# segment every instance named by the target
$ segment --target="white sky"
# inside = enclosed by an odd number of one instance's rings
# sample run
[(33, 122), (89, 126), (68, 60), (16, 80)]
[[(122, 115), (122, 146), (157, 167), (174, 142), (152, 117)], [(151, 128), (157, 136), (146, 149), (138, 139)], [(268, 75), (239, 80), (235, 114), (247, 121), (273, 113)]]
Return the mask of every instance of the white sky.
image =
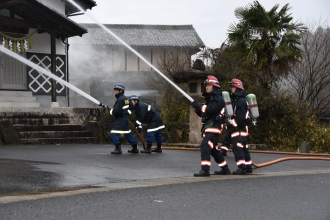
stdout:
[[(192, 24), (206, 46), (214, 48), (219, 46), (225, 41), (227, 37), (226, 33), (229, 25), (238, 22), (234, 14), (234, 10), (238, 7), (245, 6), (254, 1), (250, 0), (205, 0), (201, 1), (193, 0), (94, 0), (98, 5), (91, 10), (87, 11), (98, 21), (104, 24), (148, 24), (171, 25), (179, 25)], [(303, 23), (309, 23), (314, 21), (318, 24), (322, 21), (321, 23), (325, 23), (330, 27), (330, 0), (259, 0), (260, 3), (268, 10), (276, 4), (279, 4), (281, 9), (287, 2), (292, 9), (289, 11), (292, 15), (294, 21), (299, 21)], [(95, 23), (86, 15), (69, 17), (76, 22), (81, 23)]]

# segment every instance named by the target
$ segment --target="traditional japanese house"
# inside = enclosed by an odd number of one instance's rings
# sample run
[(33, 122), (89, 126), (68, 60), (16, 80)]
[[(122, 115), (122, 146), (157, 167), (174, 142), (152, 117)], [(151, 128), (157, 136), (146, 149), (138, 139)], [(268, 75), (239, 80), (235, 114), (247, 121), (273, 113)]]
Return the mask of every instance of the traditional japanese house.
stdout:
[[(66, 81), (68, 80), (68, 38), (75, 36), (82, 36), (87, 33), (87, 29), (67, 18), (80, 12), (78, 9), (66, 0), (0, 0), (0, 46), (3, 46), (46, 69), (48, 69), (57, 76)], [(62, 85), (15, 59), (5, 54), (0, 51), (0, 107), (30, 107), (49, 106), (53, 103), (57, 106), (68, 107), (68, 89)], [(84, 10), (91, 9), (97, 4), (92, 0), (75, 0)]]
[[(114, 85), (119, 82), (124, 84), (126, 88), (125, 94), (128, 96), (134, 94), (139, 96), (148, 102), (147, 97), (151, 98), (158, 95), (156, 90), (145, 82), (158, 74), (145, 61), (157, 68), (161, 66), (167, 57), (178, 62), (181, 58), (186, 57), (190, 60), (192, 55), (198, 52), (205, 45), (192, 25), (154, 25), (120, 24), (104, 24), (105, 29), (97, 24), (79, 24), (89, 32), (82, 37), (74, 37), (69, 40), (70, 48), (70, 82), (87, 92), (97, 99), (110, 105), (114, 104), (115, 98), (113, 92)], [(70, 105), (75, 106), (84, 107), (88, 106), (92, 107), (94, 104), (75, 93), (70, 93)], [(111, 33), (115, 34), (118, 38), (122, 40), (127, 44), (135, 51), (141, 55), (142, 59), (139, 57), (114, 36)], [(189, 61), (183, 69), (188, 69), (192, 66)]]

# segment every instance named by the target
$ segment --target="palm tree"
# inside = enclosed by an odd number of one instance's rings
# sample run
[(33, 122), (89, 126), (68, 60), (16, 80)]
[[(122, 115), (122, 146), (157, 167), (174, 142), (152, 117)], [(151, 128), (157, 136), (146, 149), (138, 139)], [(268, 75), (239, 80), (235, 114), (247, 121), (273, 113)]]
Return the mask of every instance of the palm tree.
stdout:
[(299, 47), (300, 43), (300, 33), (304, 32), (307, 29), (300, 23), (294, 23), (293, 24), (291, 14), (287, 14), (290, 9), (289, 4), (287, 4), (279, 10), (279, 5), (277, 4), (268, 11), (257, 1), (244, 7), (239, 7), (235, 9), (235, 15), (240, 21), (236, 24), (230, 24), (228, 31), (228, 39), (229, 43), (242, 53), (255, 65), (258, 71), (257, 78), (262, 86), (269, 88), (276, 80), (277, 76), (288, 73), (289, 69), (289, 64), (299, 61), (302, 58), (303, 52)]

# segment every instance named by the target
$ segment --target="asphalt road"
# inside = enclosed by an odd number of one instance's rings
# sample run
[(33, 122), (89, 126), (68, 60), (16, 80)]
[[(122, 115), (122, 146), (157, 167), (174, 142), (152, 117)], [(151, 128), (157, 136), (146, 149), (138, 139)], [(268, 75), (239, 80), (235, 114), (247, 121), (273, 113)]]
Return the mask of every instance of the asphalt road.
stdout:
[[(113, 145), (31, 145), (11, 146), (3, 145), (0, 149), (0, 219), (184, 219), (325, 219), (330, 219), (330, 162), (317, 160), (313, 161), (305, 160), (286, 161), (269, 166), (255, 169), (253, 175), (237, 176), (233, 175), (204, 177), (200, 178), (193, 177), (193, 173), (200, 170), (200, 155), (199, 151), (164, 150), (162, 154), (127, 154), (128, 146), (124, 146), (123, 155), (110, 155)], [(255, 163), (261, 163), (293, 155), (287, 155), (252, 153), (252, 158)], [(229, 152), (226, 159), (232, 172), (236, 168), (233, 154)], [(216, 164), (212, 161), (211, 171), (219, 170)]]

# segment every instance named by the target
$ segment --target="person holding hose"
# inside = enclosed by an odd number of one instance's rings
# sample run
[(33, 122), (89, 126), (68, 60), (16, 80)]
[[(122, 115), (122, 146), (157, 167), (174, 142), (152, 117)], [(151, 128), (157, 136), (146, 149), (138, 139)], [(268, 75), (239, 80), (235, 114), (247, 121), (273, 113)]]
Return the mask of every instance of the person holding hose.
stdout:
[(249, 112), (246, 99), (245, 92), (242, 81), (238, 79), (234, 78), (229, 84), (230, 88), (230, 96), (234, 114), (230, 120), (227, 120), (227, 130), (224, 136), (222, 143), (221, 150), (225, 155), (232, 141), (232, 150), (234, 154), (236, 163), (238, 167), (236, 171), (232, 173), (238, 175), (249, 173), (252, 173), (252, 162), (247, 143), (248, 131), (248, 126)]
[(225, 103), (222, 97), (222, 92), (217, 78), (213, 76), (209, 75), (204, 83), (206, 88), (202, 95), (205, 97), (205, 103), (199, 103), (195, 101), (191, 103), (191, 104), (198, 116), (202, 118), (203, 125), (202, 130), (203, 139), (200, 146), (201, 156), (201, 169), (198, 173), (194, 173), (194, 177), (199, 177), (210, 176), (211, 156), (212, 156), (220, 168), (220, 171), (215, 171), (214, 174), (222, 175), (231, 174), (231, 173), (225, 160), (218, 147), (218, 139), (222, 131), (224, 121)]
[(119, 83), (115, 85), (114, 89), (114, 93), (117, 100), (116, 101), (112, 108), (108, 111), (111, 113), (109, 114), (114, 116), (115, 120), (112, 126), (110, 133), (109, 133), (112, 140), (115, 145), (115, 150), (110, 153), (113, 154), (122, 154), (120, 138), (119, 140), (119, 134), (124, 134), (124, 135), (128, 142), (132, 145), (133, 149), (128, 151), (130, 153), (139, 153), (138, 147), (137, 146), (137, 142), (134, 137), (131, 133), (131, 130), (129, 124), (129, 101), (125, 95), (124, 96), (124, 92), (125, 88), (123, 84)]
[[(142, 126), (143, 123), (147, 124), (147, 137), (146, 139), (147, 145), (145, 150), (141, 150), (141, 153), (149, 153), (153, 152), (162, 153), (162, 140), (161, 129), (165, 128), (164, 124), (159, 112), (158, 112), (156, 108), (152, 107), (152, 106), (142, 102), (140, 102), (138, 96), (134, 95), (132, 95), (129, 97), (131, 109), (135, 109), (136, 122), (134, 124), (138, 131), (141, 132)], [(155, 139), (157, 144), (157, 148), (155, 149), (151, 149), (152, 145), (154, 139)]]

